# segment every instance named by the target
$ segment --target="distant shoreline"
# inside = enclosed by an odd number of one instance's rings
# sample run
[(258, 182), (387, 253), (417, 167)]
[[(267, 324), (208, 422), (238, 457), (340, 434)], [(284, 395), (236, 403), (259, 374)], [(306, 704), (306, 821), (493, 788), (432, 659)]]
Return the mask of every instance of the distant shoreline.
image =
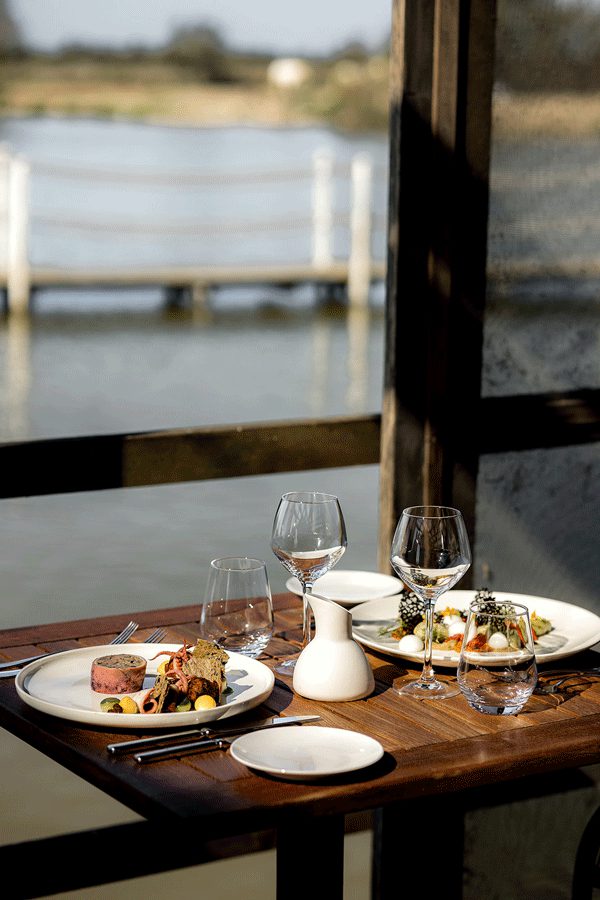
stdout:
[[(378, 71), (374, 80), (369, 81), (366, 74), (353, 85), (314, 81), (297, 90), (279, 89), (256, 76), (253, 80), (224, 83), (200, 82), (183, 75), (171, 66), (125, 67), (118, 69), (105, 64), (80, 64), (71, 66), (38, 62), (4, 63), (0, 83), (0, 118), (47, 117), (126, 121), (173, 127), (329, 127), (348, 133), (387, 133), (388, 97), (387, 72)], [(493, 101), (493, 126), (495, 139), (578, 138), (600, 137), (600, 93), (521, 94), (498, 89)]]

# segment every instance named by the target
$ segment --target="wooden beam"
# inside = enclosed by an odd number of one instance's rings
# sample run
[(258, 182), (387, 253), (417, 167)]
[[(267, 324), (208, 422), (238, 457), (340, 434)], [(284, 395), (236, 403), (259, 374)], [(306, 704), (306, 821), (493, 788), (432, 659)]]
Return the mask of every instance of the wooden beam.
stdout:
[(600, 389), (584, 389), (572, 392), (485, 398), (481, 404), (481, 411), (474, 424), (472, 431), (472, 440), (478, 444), (480, 454), (489, 454), (571, 446), (600, 442)]
[(489, 160), (495, 7), (493, 0), (394, 0), (390, 121), (390, 171), (385, 384), (382, 414), (379, 563), (382, 570), (389, 570), (389, 547), (397, 519), (405, 505), (445, 502), (461, 508), (473, 539), (478, 448), (460, 438), (479, 413), (485, 289)]
[(190, 481), (359, 465), (377, 464), (379, 460), (379, 415), (237, 425), (41, 440), (0, 445), (0, 498), (99, 490)]
[[(315, 469), (378, 464), (380, 456), (380, 415), (224, 426), (28, 441), (0, 445), (0, 498), (19, 497), (109, 489)], [(576, 445), (600, 441), (600, 390), (584, 390), (576, 392), (482, 399), (472, 418), (457, 435), (455, 444), (463, 446), (463, 452), (494, 453)]]

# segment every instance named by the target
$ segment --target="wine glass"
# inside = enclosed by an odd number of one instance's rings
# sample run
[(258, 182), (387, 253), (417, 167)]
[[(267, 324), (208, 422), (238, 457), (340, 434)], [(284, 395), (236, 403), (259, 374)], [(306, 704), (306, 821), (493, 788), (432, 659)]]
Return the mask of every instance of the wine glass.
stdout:
[[(337, 563), (345, 551), (347, 544), (346, 528), (338, 498), (330, 494), (311, 491), (285, 493), (280, 499), (273, 523), (271, 545), (273, 552), (282, 565), (295, 576), (301, 584), (303, 601), (303, 648), (310, 641), (310, 615), (309, 598), (314, 582)], [(281, 674), (292, 675), (297, 657), (289, 657), (274, 670)]]
[(432, 666), (432, 645), (434, 609), (436, 600), (460, 580), (472, 563), (468, 536), (462, 515), (459, 510), (444, 506), (416, 506), (404, 509), (398, 522), (392, 542), (391, 563), (403, 583), (414, 591), (425, 603), (425, 618), (424, 661), (422, 673), (418, 679), (397, 679), (392, 686), (397, 693), (419, 699), (443, 699), (460, 693), (457, 685), (444, 683), (437, 680)]
[(201, 608), (200, 634), (203, 639), (214, 642), (227, 651), (233, 651), (253, 658), (259, 656), (267, 646), (273, 634), (273, 611), (271, 594), (265, 561), (246, 557), (225, 557), (211, 560), (205, 601)]

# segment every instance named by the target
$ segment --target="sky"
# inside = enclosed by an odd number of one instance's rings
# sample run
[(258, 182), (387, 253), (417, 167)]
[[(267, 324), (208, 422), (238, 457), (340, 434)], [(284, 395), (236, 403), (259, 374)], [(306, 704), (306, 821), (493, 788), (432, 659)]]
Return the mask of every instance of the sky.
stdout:
[(380, 45), (389, 37), (392, 0), (9, 0), (8, 5), (27, 45), (49, 51), (65, 44), (78, 43), (123, 46), (139, 44), (154, 46), (163, 44), (178, 26), (190, 24), (204, 24), (216, 27), (227, 44), (237, 49), (264, 50), (282, 55), (301, 54), (322, 55), (357, 39), (371, 49)]

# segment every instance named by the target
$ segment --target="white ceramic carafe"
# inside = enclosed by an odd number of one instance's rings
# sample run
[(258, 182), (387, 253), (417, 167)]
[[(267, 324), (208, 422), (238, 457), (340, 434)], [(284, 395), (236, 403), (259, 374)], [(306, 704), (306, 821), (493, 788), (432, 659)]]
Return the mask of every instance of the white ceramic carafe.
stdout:
[(293, 677), (293, 687), (295, 692), (308, 699), (331, 701), (350, 701), (368, 696), (373, 692), (375, 683), (371, 667), (362, 648), (352, 637), (352, 617), (350, 611), (333, 601), (311, 593), (308, 598), (315, 620), (315, 635), (302, 651), (296, 662)]

